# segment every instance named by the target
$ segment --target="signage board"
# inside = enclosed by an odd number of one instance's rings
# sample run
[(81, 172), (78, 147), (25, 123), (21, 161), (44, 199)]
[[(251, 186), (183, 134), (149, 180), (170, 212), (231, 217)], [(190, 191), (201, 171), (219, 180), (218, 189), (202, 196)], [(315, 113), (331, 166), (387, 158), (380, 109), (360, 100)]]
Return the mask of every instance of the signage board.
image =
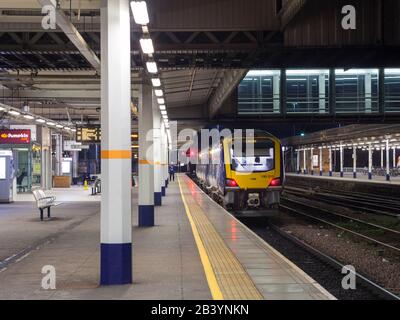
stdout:
[(91, 126), (81, 127), (77, 126), (76, 138), (77, 142), (88, 143), (99, 143), (101, 140), (101, 130), (100, 126)]
[(37, 141), (37, 129), (36, 125), (10, 125), (10, 129), (30, 130), (31, 132), (31, 140), (32, 142)]
[(4, 130), (0, 130), (0, 144), (30, 144), (31, 140), (31, 130), (27, 129), (13, 129), (15, 130), (9, 129), (10, 130), (5, 129)]

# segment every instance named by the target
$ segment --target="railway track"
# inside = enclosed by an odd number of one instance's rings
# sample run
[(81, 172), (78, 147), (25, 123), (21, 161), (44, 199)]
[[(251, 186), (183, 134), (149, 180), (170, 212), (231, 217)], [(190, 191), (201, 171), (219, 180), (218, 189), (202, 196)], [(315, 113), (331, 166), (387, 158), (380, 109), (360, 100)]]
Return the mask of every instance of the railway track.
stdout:
[(356, 290), (344, 290), (341, 284), (344, 275), (341, 272), (345, 265), (342, 263), (307, 244), (292, 235), (285, 232), (273, 223), (269, 222), (260, 223), (260, 219), (246, 219), (239, 219), (267, 242), (302, 269), (339, 300), (400, 300), (400, 297), (392, 293), (362, 274), (356, 272)]
[(394, 198), (373, 196), (359, 193), (350, 193), (338, 191), (333, 192), (325, 189), (312, 190), (289, 186), (285, 186), (285, 193), (305, 197), (310, 199), (322, 201), (329, 204), (336, 205), (352, 209), (354, 210), (366, 212), (374, 214), (383, 215), (400, 218), (400, 201)]
[[(280, 207), (287, 212), (292, 214), (299, 215), (310, 220), (325, 224), (348, 233), (365, 241), (378, 245), (400, 254), (400, 231), (364, 221), (350, 216), (335, 212), (331, 209), (323, 209), (301, 201), (287, 198), (283, 198)], [(374, 237), (370, 236), (371, 233), (381, 233)], [(343, 227), (343, 222), (349, 227)]]

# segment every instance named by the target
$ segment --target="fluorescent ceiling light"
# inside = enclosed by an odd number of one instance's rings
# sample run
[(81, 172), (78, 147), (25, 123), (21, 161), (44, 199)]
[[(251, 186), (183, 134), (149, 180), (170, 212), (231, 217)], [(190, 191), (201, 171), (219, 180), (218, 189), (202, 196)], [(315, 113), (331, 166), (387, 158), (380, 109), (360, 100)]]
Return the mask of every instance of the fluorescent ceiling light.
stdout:
[(146, 39), (142, 38), (141, 40), (140, 38), (140, 43), (143, 53), (148, 54), (153, 54), (154, 52), (154, 48), (153, 44), (152, 39), (148, 38)]
[(163, 98), (158, 98), (157, 101), (159, 105), (161, 105), (165, 104), (165, 99)]
[(164, 105), (160, 105), (159, 107), (161, 111), (166, 110), (166, 106)]
[(66, 127), (64, 127), (65, 130), (70, 131), (71, 129), (72, 128)]
[(146, 63), (147, 71), (150, 73), (157, 73), (158, 71), (157, 65), (156, 62), (148, 62)]
[(47, 122), (43, 119), (39, 119), (41, 118), (37, 119), (36, 118), (36, 122), (40, 123), (44, 123)]
[(144, 25), (143, 27), (142, 25), (142, 31), (144, 34), (148, 34), (149, 32), (149, 31), (148, 27)]
[(71, 129), (72, 132), (76, 132), (78, 130), (74, 129)]
[(59, 124), (57, 124), (56, 127), (59, 128), (63, 128), (63, 126)]
[(24, 118), (30, 120), (34, 119), (34, 117), (30, 115), (26, 114), (25, 116), (24, 114)]
[(167, 113), (167, 111), (163, 110), (161, 112), (162, 115), (166, 115)]
[(161, 80), (158, 78), (155, 78), (151, 79), (151, 80), (154, 87), (158, 87), (161, 86)]
[(21, 115), (21, 113), (17, 111), (13, 110), (9, 110), (8, 113), (12, 115), (17, 116)]
[(158, 97), (162, 97), (163, 95), (163, 91), (159, 89), (155, 90), (154, 91), (156, 96)]
[(0, 111), (6, 110), (5, 109), (5, 108), (1, 106), (0, 107)]
[(168, 116), (166, 115), (162, 115), (162, 116), (164, 120), (164, 122), (167, 121), (168, 123)]
[(132, 1), (131, 3), (131, 7), (134, 19), (136, 24), (145, 25), (149, 23), (149, 17), (146, 2), (144, 1)]
[(53, 122), (50, 121), (45, 123), (50, 126), (54, 126), (57, 125)]

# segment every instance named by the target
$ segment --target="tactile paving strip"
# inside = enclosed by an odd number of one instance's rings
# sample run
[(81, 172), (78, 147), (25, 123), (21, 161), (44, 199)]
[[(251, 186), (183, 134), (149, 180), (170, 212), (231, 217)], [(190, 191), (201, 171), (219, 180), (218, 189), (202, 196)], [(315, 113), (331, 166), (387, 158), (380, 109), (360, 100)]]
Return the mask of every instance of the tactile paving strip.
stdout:
[(182, 197), (186, 207), (189, 219), (193, 221), (194, 227), (196, 228), (209, 260), (220, 290), (222, 294), (222, 298), (228, 300), (262, 300), (263, 296), (258, 290), (250, 277), (231, 250), (228, 247), (206, 215), (190, 194), (190, 190), (187, 189), (185, 184), (179, 177), (178, 179), (180, 186)]

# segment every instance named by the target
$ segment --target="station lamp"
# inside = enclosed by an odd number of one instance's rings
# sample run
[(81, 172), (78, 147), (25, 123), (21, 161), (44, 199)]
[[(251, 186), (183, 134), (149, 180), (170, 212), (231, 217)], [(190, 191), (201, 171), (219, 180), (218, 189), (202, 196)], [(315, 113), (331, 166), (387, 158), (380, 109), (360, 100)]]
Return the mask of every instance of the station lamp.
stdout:
[(61, 129), (62, 127), (63, 129), (63, 126), (59, 124), (57, 124), (56, 127)]
[(167, 115), (167, 111), (166, 110), (162, 110), (161, 113), (163, 115)]
[(153, 43), (151, 38), (142, 38), (141, 40), (140, 38), (140, 43), (142, 50), (144, 54), (153, 54), (154, 52), (154, 48)]
[(158, 97), (162, 97), (163, 95), (163, 91), (161, 89), (158, 89), (154, 90), (156, 96)]
[(148, 14), (147, 5), (145, 1), (131, 1), (131, 8), (136, 25), (137, 24), (143, 25), (147, 25), (149, 22), (149, 16)]
[(28, 120), (33, 120), (34, 118), (32, 115), (26, 114), (25, 113), (24, 118)]
[(165, 99), (163, 98), (158, 98), (157, 101), (159, 105), (164, 105), (165, 103)]
[(304, 137), (305, 135), (304, 131), (303, 133), (302, 131), (300, 134), (301, 137)]
[(22, 114), (21, 113), (17, 111), (13, 110), (9, 110), (8, 113), (14, 116), (18, 116)]
[(45, 123), (49, 126), (53, 126), (57, 125), (53, 122), (49, 121)]
[(160, 104), (159, 109), (162, 111), (166, 110), (166, 106), (165, 105), (161, 105)]
[(161, 80), (158, 78), (155, 78), (151, 79), (151, 80), (154, 87), (160, 87), (161, 85)]
[(6, 109), (4, 107), (0, 106), (0, 111), (4, 111)]
[(43, 119), (39, 118), (35, 120), (37, 121), (36, 122), (40, 123), (44, 123), (47, 122)]
[(157, 73), (158, 71), (158, 70), (156, 62), (152, 61), (147, 61), (149, 62), (146, 62), (147, 71), (150, 73)]

